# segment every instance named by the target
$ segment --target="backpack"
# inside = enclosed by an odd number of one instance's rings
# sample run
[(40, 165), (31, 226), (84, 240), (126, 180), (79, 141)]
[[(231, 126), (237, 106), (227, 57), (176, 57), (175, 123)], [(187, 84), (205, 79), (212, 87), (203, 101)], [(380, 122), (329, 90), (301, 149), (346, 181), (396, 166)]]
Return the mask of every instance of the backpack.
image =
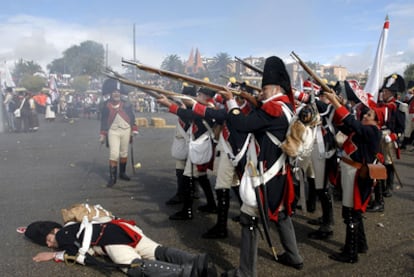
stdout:
[(316, 138), (316, 126), (320, 120), (320, 116), (315, 107), (310, 104), (304, 106), (291, 118), (289, 127), (286, 136), (285, 140), (281, 143), (280, 147), (285, 154), (292, 159), (298, 159), (300, 160), (311, 155), (315, 138)]
[(108, 211), (98, 204), (96, 205), (90, 205), (86, 203), (80, 204), (75, 204), (70, 207), (66, 209), (62, 209), (61, 212), (63, 219), (63, 221), (65, 224), (69, 222), (82, 222), (85, 216), (89, 222), (97, 223), (101, 223), (108, 222), (115, 218), (112, 213)]

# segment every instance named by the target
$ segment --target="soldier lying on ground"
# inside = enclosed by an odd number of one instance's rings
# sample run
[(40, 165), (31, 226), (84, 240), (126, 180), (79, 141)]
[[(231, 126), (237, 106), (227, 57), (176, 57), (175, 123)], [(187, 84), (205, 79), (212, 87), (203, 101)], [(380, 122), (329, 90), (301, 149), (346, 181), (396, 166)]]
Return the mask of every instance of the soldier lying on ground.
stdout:
[[(119, 268), (129, 276), (187, 276), (191, 277), (204, 276), (217, 276), (214, 267), (208, 270), (208, 258), (206, 254), (193, 254), (177, 249), (160, 245), (149, 238), (136, 226), (134, 221), (129, 221), (121, 219), (114, 219), (105, 223), (70, 222), (62, 226), (58, 223), (49, 221), (39, 221), (31, 223), (24, 232), (25, 236), (36, 243), (57, 250), (52, 252), (41, 252), (33, 257), (34, 262), (50, 261), (50, 260), (75, 262), (85, 265), (91, 265), (109, 268)], [(108, 263), (94, 257), (97, 256), (108, 256), (112, 262)]]

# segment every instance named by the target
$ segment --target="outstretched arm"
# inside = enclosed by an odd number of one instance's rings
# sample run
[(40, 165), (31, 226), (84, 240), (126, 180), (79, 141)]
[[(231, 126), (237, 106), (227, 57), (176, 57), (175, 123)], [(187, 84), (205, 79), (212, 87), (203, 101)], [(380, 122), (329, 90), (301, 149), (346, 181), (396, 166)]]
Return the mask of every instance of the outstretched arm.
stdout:
[(40, 252), (33, 257), (33, 261), (38, 262), (42, 262), (49, 261), (55, 259), (57, 253), (55, 252)]

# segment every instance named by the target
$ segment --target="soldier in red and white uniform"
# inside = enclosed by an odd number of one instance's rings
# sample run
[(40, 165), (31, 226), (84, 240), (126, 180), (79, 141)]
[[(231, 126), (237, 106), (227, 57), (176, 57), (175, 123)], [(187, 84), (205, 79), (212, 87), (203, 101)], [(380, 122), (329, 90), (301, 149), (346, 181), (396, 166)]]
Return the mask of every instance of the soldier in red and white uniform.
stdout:
[(138, 133), (138, 128), (135, 122), (135, 117), (131, 103), (125, 101), (121, 98), (121, 94), (126, 94), (126, 91), (119, 81), (112, 79), (107, 79), (103, 82), (102, 91), (103, 95), (109, 94), (110, 98), (104, 103), (101, 112), (100, 142), (104, 143), (106, 139), (109, 150), (109, 169), (110, 177), (107, 184), (108, 187), (112, 187), (117, 182), (117, 174), (118, 162), (119, 164), (119, 178), (123, 180), (130, 181), (130, 177), (126, 173), (126, 166), (128, 158), (128, 153), (129, 143), (131, 143), (133, 135)]
[[(217, 208), (210, 182), (207, 175), (207, 171), (211, 166), (212, 157), (210, 161), (203, 164), (193, 164), (190, 158), (187, 158), (183, 175), (183, 208), (179, 211), (169, 217), (170, 220), (191, 220), (193, 217), (193, 211), (192, 207), (193, 203), (193, 198), (191, 194), (193, 185), (193, 182), (197, 181), (200, 185), (206, 197), (207, 204), (197, 208), (203, 212), (215, 213)], [(204, 119), (200, 116), (195, 114), (191, 109), (183, 108), (172, 102), (165, 97), (163, 97), (157, 100), (160, 104), (169, 108), (169, 112), (177, 115), (182, 119), (191, 121), (191, 125), (190, 127), (192, 139), (196, 140), (207, 133), (211, 135), (210, 131), (213, 126), (214, 122), (210, 120)], [(214, 99), (215, 91), (207, 88), (200, 88), (197, 97), (200, 101), (210, 103), (210, 105), (214, 106)]]
[[(121, 219), (114, 219), (104, 223), (90, 223), (89, 227), (85, 227), (84, 223), (70, 222), (62, 226), (58, 223), (50, 221), (37, 221), (30, 224), (25, 231), (25, 236), (38, 244), (54, 249), (56, 251), (40, 252), (32, 258), (36, 262), (43, 262), (53, 260), (57, 262), (64, 261), (71, 263), (76, 262), (80, 264), (105, 268), (105, 266), (118, 267), (128, 275), (133, 277), (144, 276), (199, 277), (215, 276), (215, 270), (208, 271), (208, 256), (204, 254), (192, 254), (175, 248), (163, 246), (146, 236), (142, 230), (136, 225), (134, 221)], [(112, 263), (104, 263), (93, 256), (108, 256)]]
[[(291, 220), (292, 210), (292, 204), (294, 200), (294, 188), (292, 174), (287, 158), (282, 151), (280, 142), (284, 141), (288, 130), (291, 115), (294, 109), (294, 101), (291, 89), (290, 78), (282, 60), (275, 55), (266, 59), (264, 67), (262, 82), (262, 90), (259, 96), (261, 106), (251, 111), (248, 115), (244, 115), (235, 101), (231, 92), (219, 92), (224, 95), (229, 113), (227, 120), (236, 130), (254, 133), (258, 148), (256, 172), (260, 172), (260, 165), (263, 164), (263, 180), (268, 197), (267, 205), (269, 209), (265, 211), (271, 221), (275, 223), (285, 252), (277, 256), (280, 263), (299, 269), (303, 268), (303, 259), (298, 250), (294, 228)], [(237, 269), (229, 271), (226, 276), (257, 276), (257, 268), (258, 225), (258, 207), (253, 206), (253, 202), (248, 201), (249, 196), (246, 194), (246, 198), (242, 197), (243, 203), (241, 208), (240, 223), (242, 227), (240, 254), (240, 264)], [(250, 157), (253, 163), (254, 157)]]
[(325, 93), (335, 109), (335, 113), (334, 122), (340, 131), (348, 136), (342, 147), (340, 168), (341, 172), (342, 198), (342, 216), (346, 225), (346, 235), (345, 244), (342, 251), (329, 256), (330, 258), (341, 262), (354, 263), (358, 262), (358, 253), (364, 253), (368, 250), (362, 217), (362, 213), (366, 210), (374, 183), (368, 174), (363, 175), (361, 170), (369, 164), (376, 163), (380, 148), (381, 132), (379, 127), (384, 118), (384, 114), (381, 109), (369, 109), (363, 116), (361, 122), (350, 113), (346, 107), (341, 104), (333, 93)]

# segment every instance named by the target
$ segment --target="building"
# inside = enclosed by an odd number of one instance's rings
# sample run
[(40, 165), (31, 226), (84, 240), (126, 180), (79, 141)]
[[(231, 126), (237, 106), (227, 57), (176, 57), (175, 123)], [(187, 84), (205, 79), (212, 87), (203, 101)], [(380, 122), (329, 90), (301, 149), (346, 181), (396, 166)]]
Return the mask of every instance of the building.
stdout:
[(194, 55), (194, 49), (191, 49), (191, 51), (188, 59), (185, 63), (185, 68), (184, 70), (185, 74), (192, 75), (194, 75), (198, 73), (203, 72), (205, 71), (205, 67), (203, 63), (201, 55), (198, 49), (197, 47)]

